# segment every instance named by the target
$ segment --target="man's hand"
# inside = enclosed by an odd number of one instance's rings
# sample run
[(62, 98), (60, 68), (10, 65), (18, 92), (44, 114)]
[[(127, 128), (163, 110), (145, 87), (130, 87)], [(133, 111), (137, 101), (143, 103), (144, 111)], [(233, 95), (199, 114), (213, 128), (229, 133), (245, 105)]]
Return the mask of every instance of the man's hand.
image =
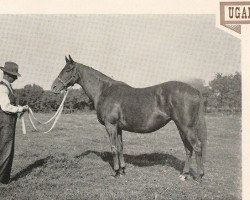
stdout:
[(23, 112), (28, 111), (29, 110), (29, 106), (27, 105), (26, 105), (21, 108), (23, 108)]

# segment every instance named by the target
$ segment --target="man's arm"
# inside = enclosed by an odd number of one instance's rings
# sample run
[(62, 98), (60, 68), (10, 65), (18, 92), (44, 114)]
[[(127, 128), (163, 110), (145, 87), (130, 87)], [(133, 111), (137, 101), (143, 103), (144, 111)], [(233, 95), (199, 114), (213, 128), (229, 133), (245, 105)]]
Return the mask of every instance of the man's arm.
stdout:
[(23, 107), (21, 106), (14, 106), (10, 104), (10, 101), (8, 96), (9, 94), (9, 90), (5, 87), (7, 86), (1, 85), (0, 86), (0, 106), (3, 111), (9, 113), (18, 113), (23, 112)]

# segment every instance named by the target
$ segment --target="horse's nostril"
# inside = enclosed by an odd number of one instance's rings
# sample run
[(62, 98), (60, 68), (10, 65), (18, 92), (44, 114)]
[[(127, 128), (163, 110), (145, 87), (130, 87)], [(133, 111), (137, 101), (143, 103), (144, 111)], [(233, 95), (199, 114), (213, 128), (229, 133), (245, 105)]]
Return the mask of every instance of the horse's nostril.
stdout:
[(55, 84), (54, 86), (50, 87), (52, 88), (50, 89), (54, 91), (56, 88)]

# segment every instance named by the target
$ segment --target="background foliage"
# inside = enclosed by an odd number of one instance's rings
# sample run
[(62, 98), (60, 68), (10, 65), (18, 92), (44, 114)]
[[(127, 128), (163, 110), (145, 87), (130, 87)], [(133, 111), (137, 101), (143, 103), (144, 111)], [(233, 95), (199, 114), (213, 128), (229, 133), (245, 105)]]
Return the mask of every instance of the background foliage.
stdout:
[(220, 73), (217, 73), (212, 81), (210, 81), (208, 86), (205, 86), (205, 81), (204, 81), (200, 79), (194, 79), (187, 83), (200, 90), (203, 96), (205, 101), (204, 101), (206, 112), (219, 112), (231, 114), (234, 113), (241, 113), (242, 92), (241, 85), (241, 75), (239, 72), (235, 72), (235, 74), (224, 75)]
[[(40, 86), (33, 84), (35, 85), (26, 85), (24, 88), (16, 90), (16, 91), (18, 95), (18, 102), (20, 105), (24, 105), (28, 104), (31, 108), (33, 110), (37, 112), (49, 112), (57, 110), (57, 109), (62, 101), (63, 97), (63, 94), (54, 94), (53, 92), (44, 90)], [(92, 110), (94, 109), (92, 103), (82, 89), (73, 89), (69, 91), (68, 95), (64, 104), (64, 110), (67, 112), (85, 111)]]
[[(204, 103), (206, 112), (219, 112), (231, 114), (241, 112), (241, 101), (242, 97), (241, 90), (241, 75), (239, 72), (235, 72), (235, 74), (224, 75), (220, 73), (217, 73), (212, 81), (210, 81), (208, 85), (205, 85), (205, 81), (201, 79), (193, 79), (187, 82), (188, 83), (199, 90), (202, 94), (204, 98)], [(23, 88), (17, 90), (19, 104), (24, 105), (28, 104), (34, 111), (46, 112), (50, 112), (56, 110), (59, 106), (62, 100), (63, 96), (62, 94), (55, 94), (50, 91), (47, 91), (38, 85), (32, 84), (34, 85), (27, 85)], [(65, 102), (65, 108), (64, 106), (66, 112), (89, 111), (94, 109), (93, 104), (89, 99), (86, 94), (82, 89), (72, 89), (69, 93), (67, 98)]]

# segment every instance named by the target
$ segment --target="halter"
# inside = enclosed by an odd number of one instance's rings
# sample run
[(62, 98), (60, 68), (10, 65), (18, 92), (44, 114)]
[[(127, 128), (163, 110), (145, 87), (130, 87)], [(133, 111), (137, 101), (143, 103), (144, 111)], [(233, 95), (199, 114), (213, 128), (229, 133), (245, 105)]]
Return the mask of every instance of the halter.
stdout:
[(67, 86), (72, 80), (72, 79), (76, 77), (76, 75), (78, 75), (76, 67), (75, 66), (74, 70), (73, 74), (74, 72), (73, 76), (69, 79), (70, 80), (64, 81), (58, 77), (56, 78), (60, 81), (58, 82), (61, 82), (65, 88), (67, 88)]

